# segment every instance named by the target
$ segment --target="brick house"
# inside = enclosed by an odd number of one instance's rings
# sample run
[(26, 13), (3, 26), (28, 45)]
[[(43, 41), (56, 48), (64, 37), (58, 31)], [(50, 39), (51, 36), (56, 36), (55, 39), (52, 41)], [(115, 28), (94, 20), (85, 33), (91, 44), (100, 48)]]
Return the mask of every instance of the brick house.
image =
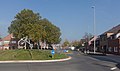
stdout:
[[(100, 46), (99, 51), (106, 53), (109, 53), (111, 49), (114, 49), (118, 44), (118, 41), (117, 43), (118, 39), (119, 38), (115, 39), (117, 38), (109, 39), (112, 38), (114, 35), (115, 37), (115, 33), (116, 35), (120, 29), (120, 24), (116, 26), (104, 33), (100, 35)], [(111, 44), (116, 43), (113, 45)], [(114, 43), (111, 43), (112, 42)], [(114, 45), (114, 48), (113, 47)], [(116, 49), (117, 49), (117, 48), (116, 47)]]
[(88, 43), (89, 47), (90, 52), (91, 51), (94, 51), (94, 39), (95, 41), (96, 49), (95, 47), (96, 51), (99, 47), (99, 37), (95, 36), (96, 37), (92, 37)]
[(118, 31), (118, 32), (112, 35), (108, 38), (108, 44), (109, 48), (108, 51), (109, 53), (120, 54), (120, 31)]
[(108, 50), (108, 46), (109, 48), (108, 43), (108, 38), (113, 34), (115, 33), (107, 32), (101, 35), (100, 36), (100, 46), (99, 51), (103, 52), (107, 52)]
[(3, 43), (1, 38), (0, 41), (0, 49), (3, 49)]
[(1, 40), (2, 44), (2, 49), (16, 49), (18, 45), (17, 44), (18, 40), (12, 36), (14, 35), (12, 34), (7, 35), (6, 37), (2, 38), (2, 42)]

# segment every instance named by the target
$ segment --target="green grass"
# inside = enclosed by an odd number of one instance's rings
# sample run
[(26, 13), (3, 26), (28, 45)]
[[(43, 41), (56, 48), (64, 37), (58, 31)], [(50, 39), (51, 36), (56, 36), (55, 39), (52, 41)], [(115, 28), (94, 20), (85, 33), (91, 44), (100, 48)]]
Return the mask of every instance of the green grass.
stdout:
[(58, 59), (67, 58), (67, 55), (63, 54), (55, 54), (52, 58), (52, 54), (51, 56), (50, 50), (0, 50), (0, 61), (14, 60), (49, 60)]
[(64, 54), (55, 54), (53, 57), (53, 59), (61, 59), (66, 58), (69, 57)]

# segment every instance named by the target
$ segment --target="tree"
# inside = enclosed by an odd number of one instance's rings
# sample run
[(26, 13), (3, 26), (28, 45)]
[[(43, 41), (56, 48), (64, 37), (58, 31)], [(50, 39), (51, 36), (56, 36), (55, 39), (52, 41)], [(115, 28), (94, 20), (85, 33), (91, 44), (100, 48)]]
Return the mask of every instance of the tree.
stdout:
[(84, 33), (86, 34), (82, 37), (87, 41), (84, 42), (87, 42), (94, 36), (90, 33)]
[(67, 40), (65, 40), (62, 45), (62, 47), (68, 47), (70, 44), (71, 43)]
[(44, 41), (44, 39), (47, 43), (52, 44), (56, 44), (60, 42), (61, 40), (60, 35), (61, 37), (61, 33), (59, 27), (58, 27), (54, 25), (49, 21), (46, 19), (44, 19), (40, 22), (43, 22), (41, 24), (43, 28), (43, 36), (42, 41)]
[(34, 42), (38, 42), (39, 40), (43, 42), (44, 40), (48, 43), (52, 44), (54, 43), (58, 43), (60, 42), (60, 38), (61, 34), (60, 29), (54, 25), (49, 21), (46, 19), (42, 19), (42, 17), (38, 14), (40, 13), (35, 13), (31, 10), (27, 9), (25, 9), (23, 10), (15, 16), (15, 18), (11, 23), (11, 24), (8, 28), (8, 32), (11, 33), (13, 33), (14, 37), (19, 38), (20, 40), (20, 38), (28, 36), (28, 38), (32, 40)]
[(89, 48), (89, 43), (90, 39), (94, 36), (90, 33), (85, 33), (84, 37), (83, 37), (85, 40), (84, 44), (85, 50), (88, 50)]
[(31, 38), (34, 39), (34, 38), (29, 36), (29, 35), (32, 35), (30, 33), (35, 31), (32, 31), (36, 28), (34, 28), (36, 24), (37, 26), (39, 23), (40, 18), (41, 20), (41, 15), (40, 17), (38, 13), (34, 13), (33, 11), (28, 9), (25, 9), (23, 10), (15, 16), (15, 18), (11, 23), (11, 24), (8, 28), (8, 32), (11, 33), (13, 33), (14, 36), (18, 38), (22, 38), (23, 37), (28, 36)]
[(77, 48), (79, 48), (83, 45), (79, 42), (81, 41), (74, 40), (76, 41), (72, 41), (71, 44), (73, 46)]

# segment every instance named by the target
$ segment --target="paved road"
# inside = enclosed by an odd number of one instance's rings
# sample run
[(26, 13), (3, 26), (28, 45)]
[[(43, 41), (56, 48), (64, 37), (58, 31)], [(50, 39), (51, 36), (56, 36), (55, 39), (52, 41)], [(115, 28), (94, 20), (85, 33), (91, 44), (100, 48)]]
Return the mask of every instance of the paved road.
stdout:
[(110, 68), (115, 66), (117, 64), (113, 62), (103, 61), (102, 61), (93, 57), (88, 56), (77, 53), (79, 52), (75, 52), (72, 54), (69, 55), (73, 57), (71, 60), (62, 62), (45, 63), (16, 63), (4, 64), (0, 64), (0, 71), (110, 71)]

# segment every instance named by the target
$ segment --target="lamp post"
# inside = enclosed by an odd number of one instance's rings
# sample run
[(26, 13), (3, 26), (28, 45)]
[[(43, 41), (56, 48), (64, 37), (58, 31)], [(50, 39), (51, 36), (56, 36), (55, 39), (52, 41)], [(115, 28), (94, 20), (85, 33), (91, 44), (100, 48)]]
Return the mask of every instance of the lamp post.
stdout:
[(96, 33), (96, 29), (95, 25), (96, 27), (95, 20), (95, 6), (92, 6), (93, 10), (94, 18), (93, 16), (94, 23), (93, 28), (94, 32), (94, 55), (96, 53), (95, 50), (96, 46), (96, 42), (95, 41), (96, 41), (95, 37)]

